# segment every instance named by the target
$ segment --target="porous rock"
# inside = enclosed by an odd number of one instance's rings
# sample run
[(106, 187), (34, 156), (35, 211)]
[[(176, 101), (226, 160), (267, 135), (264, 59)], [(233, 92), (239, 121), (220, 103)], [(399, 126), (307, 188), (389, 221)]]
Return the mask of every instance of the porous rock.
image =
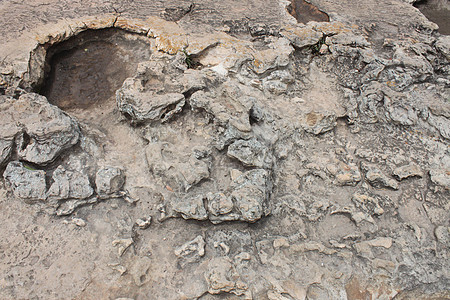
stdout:
[(106, 166), (101, 168), (97, 171), (95, 181), (97, 194), (101, 197), (105, 197), (113, 195), (119, 192), (122, 188), (125, 182), (125, 177), (124, 172), (121, 168), (109, 166)]
[(24, 163), (16, 161), (11, 161), (7, 166), (4, 172), (3, 176), (10, 184), (14, 194), (16, 197), (21, 198), (25, 200), (45, 200), (46, 196), (46, 190), (45, 171), (41, 170), (37, 170), (31, 167), (23, 165)]
[(190, 241), (175, 249), (174, 254), (179, 258), (179, 262), (182, 267), (189, 263), (198, 262), (205, 254), (205, 242), (203, 236), (198, 236), (191, 241)]
[(363, 170), (366, 172), (365, 175), (367, 181), (373, 186), (377, 188), (390, 188), (396, 190), (398, 189), (398, 184), (394, 179), (390, 178), (386, 175), (377, 167), (373, 165), (362, 163), (361, 165)]
[(5, 97), (0, 100), (0, 111), (2, 111), (2, 117), (0, 120), (0, 142), (2, 153), (0, 163), (5, 161), (11, 150), (8, 150), (11, 145), (11, 141), (15, 139), (17, 147), (17, 154), (20, 159), (26, 161), (40, 165), (45, 165), (53, 161), (64, 151), (75, 145), (78, 141), (81, 134), (77, 123), (70, 117), (57, 107), (49, 104), (46, 97), (31, 93), (22, 95), (18, 100), (11, 98)]
[(57, 166), (59, 167), (53, 172), (52, 177), (53, 182), (50, 187), (47, 193), (47, 198), (51, 200), (53, 199), (57, 200), (68, 199), (85, 199), (93, 195), (94, 191), (90, 184), (89, 179), (87, 175), (80, 172), (76, 172), (68, 170), (61, 166)]
[(423, 173), (419, 166), (413, 163), (410, 163), (410, 164), (399, 167), (395, 169), (394, 168), (393, 175), (395, 176), (400, 180), (407, 179), (405, 178), (412, 177), (422, 177)]

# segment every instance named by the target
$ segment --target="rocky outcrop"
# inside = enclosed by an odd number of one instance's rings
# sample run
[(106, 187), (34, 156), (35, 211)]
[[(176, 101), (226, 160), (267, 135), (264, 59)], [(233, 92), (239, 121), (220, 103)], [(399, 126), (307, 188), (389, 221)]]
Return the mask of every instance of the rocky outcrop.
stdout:
[(2, 145), (2, 154), (1, 158), (3, 162), (10, 156), (12, 149), (12, 142), (15, 141), (17, 157), (22, 160), (39, 165), (46, 165), (52, 162), (64, 151), (74, 146), (78, 141), (81, 134), (77, 123), (65, 113), (58, 108), (48, 103), (45, 97), (35, 94), (25, 94), (17, 100), (11, 98), (3, 97), (0, 101), (1, 111), (3, 116), (0, 121), (0, 145)]

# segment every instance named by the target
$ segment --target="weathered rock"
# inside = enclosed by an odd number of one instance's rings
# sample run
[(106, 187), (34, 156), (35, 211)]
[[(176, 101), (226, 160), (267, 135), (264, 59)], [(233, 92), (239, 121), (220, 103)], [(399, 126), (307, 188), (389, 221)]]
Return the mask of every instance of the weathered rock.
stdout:
[(150, 216), (146, 218), (140, 218), (136, 220), (135, 224), (141, 229), (146, 229), (151, 225), (152, 217)]
[(450, 62), (450, 36), (448, 35), (441, 35), (437, 40), (435, 44), (435, 46)]
[[(0, 110), (3, 114), (0, 120), (0, 139), (2, 145), (2, 156), (1, 158), (3, 162), (10, 153), (8, 142), (15, 138), (16, 139), (17, 153), (18, 157), (22, 160), (41, 165), (45, 165), (53, 161), (64, 151), (72, 147), (78, 142), (80, 135), (80, 131), (76, 122), (58, 108), (48, 103), (45, 97), (35, 94), (24, 94), (17, 100), (10, 98), (4, 98), (0, 103)], [(6, 149), (6, 156), (3, 153)]]
[(121, 112), (134, 121), (138, 123), (150, 121), (165, 120), (166, 115), (171, 115), (180, 111), (185, 104), (184, 95), (177, 93), (170, 93), (162, 95), (159, 95), (151, 93), (141, 93), (133, 91), (128, 88), (129, 84), (128, 79), (122, 88), (118, 90), (116, 95), (119, 108)]
[(187, 264), (197, 262), (205, 255), (205, 242), (203, 236), (198, 236), (192, 240), (175, 249), (175, 254), (179, 259), (179, 263), (183, 268)]
[(113, 241), (112, 244), (113, 246), (118, 248), (118, 255), (119, 257), (123, 255), (125, 252), (134, 242), (132, 238), (128, 238), (124, 239), (118, 239)]
[(65, 200), (56, 204), (57, 208), (54, 213), (58, 216), (66, 216), (71, 214), (78, 208), (86, 205), (93, 204), (98, 202), (98, 198), (96, 196), (92, 196), (92, 197), (84, 199), (75, 199)]
[(423, 173), (420, 167), (414, 163), (410, 163), (410, 164), (396, 168), (393, 172), (393, 175), (397, 177), (400, 180), (402, 180), (409, 177), (422, 177)]
[(146, 156), (150, 169), (155, 175), (160, 176), (164, 179), (166, 184), (176, 191), (180, 191), (187, 192), (194, 186), (210, 176), (209, 167), (210, 164), (208, 155), (206, 152), (206, 157), (197, 158), (196, 152), (190, 153), (184, 153), (173, 144), (164, 142), (156, 142), (148, 145), (146, 149)]
[(121, 168), (115, 167), (107, 166), (101, 168), (97, 171), (95, 181), (97, 194), (101, 197), (107, 197), (115, 194), (119, 192), (122, 188), (125, 182), (125, 177), (124, 172)]
[(429, 172), (431, 180), (434, 184), (441, 186), (448, 190), (450, 190), (450, 157), (446, 156), (445, 156), (438, 160), (438, 164), (434, 164), (432, 168), (431, 168)]
[(326, 167), (328, 172), (332, 174), (335, 178), (335, 184), (346, 186), (345, 185), (355, 186), (361, 179), (361, 175), (358, 167), (354, 164), (346, 164), (342, 162), (338, 162), (337, 164), (330, 164)]
[(373, 186), (377, 188), (390, 188), (396, 190), (398, 189), (398, 184), (394, 179), (390, 178), (387, 176), (380, 170), (375, 166), (364, 163), (361, 164), (362, 169), (366, 172), (365, 175), (367, 181)]
[(151, 61), (139, 65), (136, 76), (131, 78), (126, 79), (122, 86), (116, 93), (116, 100), (119, 110), (128, 118), (137, 123), (159, 121), (164, 122), (170, 120), (173, 116), (181, 111), (185, 104), (185, 98), (183, 94), (184, 88), (182, 81), (183, 72), (172, 64), (174, 62), (162, 57), (154, 57)]
[(5, 164), (6, 164), (9, 159), (12, 152), (13, 146), (14, 144), (13, 139), (8, 139), (10, 140), (4, 139), (0, 139), (0, 167), (1, 167)]
[(333, 112), (315, 112), (313, 111), (308, 113), (304, 116), (302, 121), (302, 125), (305, 131), (312, 133), (316, 135), (332, 130), (336, 125), (337, 115)]
[(269, 202), (270, 194), (272, 189), (270, 175), (268, 171), (261, 169), (255, 169), (245, 173), (236, 179), (231, 186), (232, 190), (231, 195), (237, 209), (241, 215), (241, 219), (248, 222), (254, 222), (267, 215), (270, 213), (269, 205), (268, 200)]
[(172, 201), (171, 204), (173, 209), (176, 213), (181, 215), (185, 219), (207, 220), (208, 216), (206, 209), (204, 206), (204, 195), (197, 195), (195, 196), (189, 196), (177, 199)]
[(80, 199), (84, 199), (88, 198), (93, 195), (94, 191), (90, 184), (88, 176), (80, 172), (69, 171), (60, 165), (52, 174), (52, 180), (53, 182), (47, 192), (47, 198), (50, 200)]
[(434, 234), (437, 240), (441, 243), (448, 246), (450, 243), (450, 228), (445, 226), (437, 226), (434, 231)]
[(240, 276), (236, 270), (231, 260), (227, 257), (215, 257), (209, 262), (208, 269), (207, 273), (205, 274), (205, 278), (208, 284), (208, 291), (210, 294), (231, 293), (237, 295), (241, 295), (245, 294), (248, 288), (247, 284), (241, 280)]
[(45, 194), (46, 190), (45, 171), (41, 170), (37, 170), (30, 166), (24, 165), (24, 163), (16, 161), (11, 161), (7, 166), (4, 172), (3, 176), (10, 184), (15, 196), (22, 199), (27, 200), (45, 200), (46, 196)]
[(238, 140), (233, 143), (228, 147), (227, 154), (230, 157), (235, 158), (242, 162), (245, 166), (249, 166), (261, 168), (271, 168), (272, 164), (272, 156), (270, 152), (270, 148), (265, 145), (256, 139), (249, 140)]
[(352, 201), (355, 205), (358, 208), (364, 212), (372, 216), (373, 215), (380, 215), (384, 213), (384, 209), (383, 209), (379, 200), (379, 198), (370, 196), (363, 194), (359, 193), (355, 193), (352, 197)]
[(319, 31), (314, 30), (311, 26), (300, 26), (292, 27), (294, 26), (284, 27), (280, 34), (288, 39), (296, 48), (301, 48), (314, 45), (318, 43), (321, 38), (323, 37), (323, 33)]

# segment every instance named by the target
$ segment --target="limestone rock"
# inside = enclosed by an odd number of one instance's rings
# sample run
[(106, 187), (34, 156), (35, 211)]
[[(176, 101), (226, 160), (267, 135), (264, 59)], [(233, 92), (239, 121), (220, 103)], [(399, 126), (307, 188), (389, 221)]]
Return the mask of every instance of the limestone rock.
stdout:
[(3, 176), (10, 184), (14, 194), (16, 197), (21, 198), (25, 200), (45, 200), (46, 185), (45, 176), (45, 171), (41, 170), (35, 170), (34, 168), (24, 165), (24, 163), (16, 161), (11, 161), (7, 166), (4, 172)]
[[(179, 93), (169, 93), (162, 95), (158, 95), (151, 93), (141, 93), (133, 91), (128, 88), (129, 84), (129, 80), (126, 80), (123, 87), (117, 91), (116, 97), (120, 111), (133, 120), (138, 123), (146, 122), (149, 121), (164, 120), (166, 114), (179, 112), (184, 105), (185, 104), (184, 95)], [(170, 108), (174, 106), (174, 110)]]
[(362, 168), (366, 173), (365, 172), (366, 179), (371, 185), (377, 188), (390, 188), (396, 190), (398, 189), (398, 184), (394, 179), (390, 178), (375, 166), (364, 163), (361, 164)]
[(210, 164), (208, 152), (205, 157), (196, 158), (198, 157), (194, 150), (192, 153), (186, 153), (176, 147), (174, 144), (166, 142), (156, 142), (148, 145), (146, 149), (146, 157), (151, 171), (157, 176), (161, 176), (164, 180), (166, 184), (176, 191), (181, 191), (186, 192), (204, 179), (208, 178), (210, 174), (209, 168)]
[(430, 170), (429, 172), (431, 180), (434, 184), (444, 187), (445, 189), (450, 190), (450, 157), (446, 156), (445, 156), (436, 162), (439, 164), (434, 164)]
[(437, 40), (435, 44), (435, 46), (450, 62), (450, 36), (446, 35), (441, 35)]
[(397, 177), (400, 180), (402, 180), (409, 177), (413, 177), (417, 176), (418, 177), (422, 177), (423, 173), (419, 166), (413, 163), (410, 163), (410, 164), (402, 166), (397, 168), (393, 171), (393, 175)]
[(5, 164), (6, 164), (10, 157), (14, 143), (13, 144), (13, 139), (0, 139), (0, 167), (1, 167)]
[(270, 175), (268, 171), (261, 169), (254, 169), (256, 170), (251, 170), (245, 173), (234, 181), (231, 186), (233, 190), (231, 193), (231, 197), (241, 215), (241, 219), (248, 222), (254, 222), (269, 214), (269, 204), (268, 202), (272, 188), (271, 184)]
[(136, 220), (135, 224), (141, 229), (146, 229), (151, 225), (152, 217), (150, 216), (146, 218), (140, 218)]
[(233, 264), (231, 260), (227, 257), (217, 257), (210, 260), (207, 273), (205, 273), (205, 278), (208, 284), (208, 291), (210, 294), (231, 293), (237, 295), (244, 295), (249, 286), (246, 283), (242, 281), (239, 274)]
[(16, 138), (17, 151), (18, 157), (22, 160), (41, 165), (45, 165), (53, 161), (64, 151), (70, 148), (76, 144), (80, 137), (80, 131), (76, 122), (57, 107), (49, 104), (45, 97), (31, 93), (22, 95), (18, 100), (6, 97), (0, 100), (0, 111), (2, 111), (2, 117), (0, 120), (0, 129), (1, 161), (4, 162), (11, 150), (8, 150), (11, 145), (10, 142)]
[(259, 141), (255, 139), (249, 140), (238, 140), (231, 144), (228, 148), (227, 155), (230, 157), (235, 158), (242, 162), (245, 166), (249, 166), (261, 168), (271, 168), (272, 164), (272, 156), (268, 147)]
[(183, 70), (177, 67), (175, 58), (170, 59), (156, 56), (147, 62), (141, 63), (138, 67), (137, 74), (133, 77), (126, 79), (121, 88), (116, 93), (116, 100), (119, 110), (128, 118), (137, 123), (160, 121), (165, 122), (181, 111), (185, 104), (185, 99), (182, 93), (185, 89), (183, 83)]
[(331, 164), (327, 165), (327, 171), (335, 177), (335, 183), (339, 185), (345, 186), (347, 185), (351, 186), (355, 186), (361, 179), (361, 174), (358, 167), (353, 164), (346, 164), (343, 162), (339, 162), (335, 164)]
[(215, 224), (227, 221), (243, 221), (253, 223), (270, 213), (269, 200), (272, 189), (272, 185), (269, 171), (262, 169), (255, 169), (243, 173), (234, 180), (227, 191), (222, 193), (212, 193), (181, 196), (177, 197), (169, 202), (168, 204), (173, 211), (174, 216), (180, 216), (186, 219), (206, 220), (208, 219)]
[(172, 201), (171, 204), (173, 209), (176, 213), (181, 215), (185, 219), (206, 220), (208, 217), (206, 209), (204, 206), (203, 195), (198, 195), (194, 196), (189, 196), (177, 199)]
[(53, 182), (50, 187), (47, 193), (47, 198), (51, 200), (76, 199), (84, 199), (88, 198), (93, 195), (94, 191), (90, 184), (89, 179), (84, 173), (78, 172), (70, 171), (61, 166), (57, 166), (59, 167), (53, 172), (52, 177)]
[(448, 246), (450, 243), (450, 227), (443, 226), (439, 226), (435, 228), (434, 233), (435, 236), (438, 241), (443, 244)]
[(312, 28), (312, 26), (290, 26), (285, 28), (279, 33), (286, 38), (297, 48), (301, 48), (313, 45), (319, 42), (323, 35), (322, 32), (317, 31)]
[(312, 133), (316, 135), (332, 130), (336, 125), (337, 115), (333, 112), (316, 112), (312, 111), (308, 113), (303, 117), (302, 125), (305, 131)]
[(113, 246), (118, 248), (118, 255), (121, 256), (125, 253), (125, 252), (133, 243), (134, 242), (132, 238), (127, 238), (125, 239), (118, 239), (113, 241), (112, 244)]
[(122, 188), (125, 182), (125, 177), (124, 172), (121, 168), (115, 167), (107, 166), (101, 168), (97, 171), (95, 181), (97, 194), (101, 197), (105, 197), (113, 195), (119, 192)]
[(179, 258), (179, 262), (182, 267), (189, 263), (198, 262), (205, 254), (205, 242), (203, 236), (198, 236), (191, 241), (190, 241), (175, 249), (175, 255)]

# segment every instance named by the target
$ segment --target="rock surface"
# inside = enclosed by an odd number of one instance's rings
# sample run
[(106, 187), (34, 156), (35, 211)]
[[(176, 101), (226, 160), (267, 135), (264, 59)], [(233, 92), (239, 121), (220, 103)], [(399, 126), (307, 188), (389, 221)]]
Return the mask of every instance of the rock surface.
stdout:
[[(0, 225), (0, 299), (438, 299), (449, 299), (448, 284), (450, 170), (449, 39), (408, 0), (372, 0), (246, 1), (237, 4), (230, 1), (97, 1), (4, 1), (0, 3), (2, 44), (0, 48)], [(56, 83), (57, 74), (64, 74), (70, 83), (83, 89), (70, 105), (35, 94)], [(124, 65), (103, 68), (111, 46)], [(298, 23), (309, 13), (322, 15), (323, 20)], [(110, 90), (112, 95), (100, 100), (102, 87)], [(61, 84), (60, 93), (78, 91)]]

